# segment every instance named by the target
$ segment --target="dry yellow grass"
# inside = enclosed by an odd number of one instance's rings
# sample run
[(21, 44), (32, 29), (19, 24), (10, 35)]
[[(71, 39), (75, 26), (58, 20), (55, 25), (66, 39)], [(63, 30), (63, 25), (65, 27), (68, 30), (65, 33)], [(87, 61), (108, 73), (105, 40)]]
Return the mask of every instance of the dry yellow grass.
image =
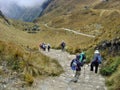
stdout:
[(87, 43), (89, 42), (94, 38), (85, 37), (87, 36), (78, 35), (74, 34), (74, 33), (58, 29), (51, 29), (47, 28), (42, 24), (38, 24), (41, 26), (41, 30), (38, 33), (34, 34), (30, 34), (24, 31), (20, 30), (19, 29), (12, 26), (13, 25), (8, 26), (4, 24), (0, 24), (0, 30), (1, 28), (0, 32), (1, 36), (0, 34), (0, 39), (7, 42), (10, 41), (26, 47), (27, 46), (29, 46), (31, 48), (38, 48), (38, 45), (43, 42), (48, 43), (49, 43), (54, 47), (58, 47), (62, 41), (63, 39), (66, 43), (68, 48), (84, 48), (90, 45), (86, 44), (87, 41)]

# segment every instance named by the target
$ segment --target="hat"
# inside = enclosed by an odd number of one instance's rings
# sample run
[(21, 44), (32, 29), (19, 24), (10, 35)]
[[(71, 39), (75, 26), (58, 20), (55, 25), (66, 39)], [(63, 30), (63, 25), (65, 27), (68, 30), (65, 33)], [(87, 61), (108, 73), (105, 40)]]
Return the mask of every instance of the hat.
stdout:
[(94, 53), (96, 54), (99, 54), (99, 51), (97, 50), (96, 49)]

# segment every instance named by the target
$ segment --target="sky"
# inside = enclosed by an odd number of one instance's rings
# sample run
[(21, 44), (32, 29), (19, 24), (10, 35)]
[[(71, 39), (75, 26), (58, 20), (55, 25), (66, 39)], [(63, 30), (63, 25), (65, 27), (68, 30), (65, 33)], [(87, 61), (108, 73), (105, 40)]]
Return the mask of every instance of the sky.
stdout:
[[(33, 8), (42, 6), (44, 2), (48, 1), (50, 0), (0, 0), (0, 9), (4, 15), (6, 15), (8, 17), (15, 16), (16, 14), (17, 7), (18, 8), (22, 8), (20, 9), (25, 8), (29, 8), (27, 9), (32, 8)], [(19, 12), (18, 10), (17, 12)]]
[(13, 3), (15, 3), (20, 6), (28, 7), (32, 7), (37, 5), (41, 5), (46, 1), (48, 0), (0, 0), (0, 8), (11, 5)]

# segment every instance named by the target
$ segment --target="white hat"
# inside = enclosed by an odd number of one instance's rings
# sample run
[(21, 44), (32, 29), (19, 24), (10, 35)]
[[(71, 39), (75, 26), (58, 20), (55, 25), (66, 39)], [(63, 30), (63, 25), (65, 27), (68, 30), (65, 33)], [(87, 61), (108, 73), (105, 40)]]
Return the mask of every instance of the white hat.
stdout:
[(97, 50), (96, 49), (94, 53), (96, 54), (99, 54), (99, 51)]

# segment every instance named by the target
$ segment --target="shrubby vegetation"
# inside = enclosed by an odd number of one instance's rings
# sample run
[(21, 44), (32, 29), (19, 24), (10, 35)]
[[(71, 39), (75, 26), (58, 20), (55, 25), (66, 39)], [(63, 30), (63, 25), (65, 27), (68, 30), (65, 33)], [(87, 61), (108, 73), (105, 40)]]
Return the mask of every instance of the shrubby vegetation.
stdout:
[[(22, 79), (28, 83), (28, 85), (31, 85), (34, 81), (34, 77), (39, 76), (55, 76), (60, 75), (63, 71), (63, 70), (59, 63), (55, 60), (51, 59), (48, 57), (47, 57), (39, 52), (29, 52), (24, 50), (26, 49), (20, 48), (22, 47), (16, 45), (12, 43), (7, 43), (0, 41), (0, 64), (3, 64), (1, 63), (6, 62), (6, 66), (9, 70), (13, 70), (12, 71), (11, 73), (15, 71), (16, 72), (18, 73), (16, 74), (21, 74)], [(2, 71), (0, 71), (0, 74), (2, 74)]]
[(105, 76), (109, 76), (113, 74), (117, 69), (120, 64), (120, 57), (117, 56), (113, 58), (107, 58), (107, 60), (105, 64), (103, 66), (101, 70), (101, 74)]

